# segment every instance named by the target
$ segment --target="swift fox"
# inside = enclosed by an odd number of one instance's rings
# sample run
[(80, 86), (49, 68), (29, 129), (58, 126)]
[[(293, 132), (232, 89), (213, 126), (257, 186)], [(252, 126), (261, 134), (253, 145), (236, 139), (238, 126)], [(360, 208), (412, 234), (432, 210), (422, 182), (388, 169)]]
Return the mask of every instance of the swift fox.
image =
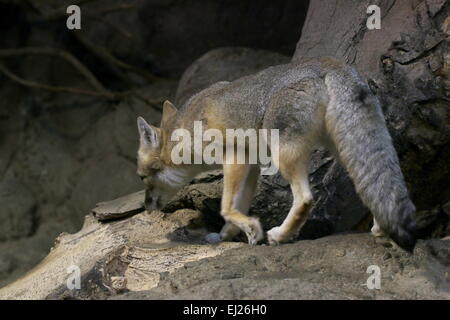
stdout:
[[(177, 109), (168, 100), (164, 104), (161, 124), (159, 128), (150, 125), (140, 116), (137, 121), (140, 137), (137, 172), (146, 185), (146, 196), (145, 203), (148, 210), (161, 209), (176, 192), (200, 172), (212, 168), (205, 164), (174, 164), (171, 158), (172, 150), (177, 143), (171, 140), (171, 133), (179, 127), (193, 132), (193, 122), (200, 121), (205, 128), (223, 131), (230, 128), (279, 129), (278, 158), (274, 158), (275, 165), (290, 184), (293, 195), (293, 204), (283, 223), (267, 232), (267, 238), (270, 244), (287, 242), (298, 233), (308, 217), (313, 201), (308, 179), (308, 165), (311, 153), (319, 145), (328, 148), (347, 170), (361, 199), (374, 215), (373, 235), (379, 236), (385, 233), (404, 249), (411, 251), (415, 245), (415, 207), (409, 197), (396, 153), (386, 126), (379, 101), (359, 74), (351, 67), (331, 58), (320, 58), (301, 64), (289, 64), (270, 67), (258, 73), (230, 82), (219, 82), (198, 93)], [(221, 213), (226, 223), (220, 233), (221, 240), (229, 240), (244, 230), (250, 244), (256, 244), (265, 237), (258, 219), (247, 216), (260, 172), (258, 164), (241, 164), (228, 161), (223, 164), (224, 184), (221, 206)]]

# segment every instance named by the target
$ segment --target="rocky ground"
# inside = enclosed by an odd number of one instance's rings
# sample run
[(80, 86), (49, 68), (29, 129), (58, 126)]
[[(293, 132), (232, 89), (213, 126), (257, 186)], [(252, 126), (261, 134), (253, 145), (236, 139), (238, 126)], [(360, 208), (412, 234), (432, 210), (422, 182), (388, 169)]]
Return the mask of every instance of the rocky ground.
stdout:
[[(211, 244), (206, 241), (208, 234), (219, 231), (223, 223), (220, 216), (208, 202), (220, 196), (220, 171), (201, 174), (186, 188), (179, 192), (163, 213), (159, 211), (147, 212), (144, 207), (144, 192), (140, 191), (114, 200), (100, 203), (86, 216), (82, 230), (73, 234), (63, 233), (58, 236), (48, 256), (38, 265), (18, 280), (0, 289), (0, 299), (450, 299), (450, 236), (440, 239), (420, 240), (412, 254), (404, 251), (387, 238), (376, 238), (366, 232), (341, 233), (314, 240), (303, 240), (277, 246), (269, 246), (264, 240), (261, 245), (251, 246), (246, 243), (244, 234), (234, 242)], [(374, 266), (379, 270), (380, 287), (374, 289), (370, 284)], [(78, 290), (68, 286), (73, 281), (74, 269), (79, 270), (80, 284)], [(177, 209), (178, 206), (192, 208)]]
[[(366, 233), (327, 236), (316, 240), (302, 240), (292, 244), (287, 244), (275, 247), (259, 246), (255, 248), (246, 245), (224, 252), (219, 255), (187, 264), (183, 267), (163, 277), (157, 287), (150, 290), (126, 293), (110, 298), (115, 299), (446, 299), (450, 299), (450, 288), (448, 266), (450, 247), (449, 240), (429, 240), (420, 242), (413, 256), (393, 247), (389, 241), (378, 241)], [(367, 272), (369, 266), (380, 266), (381, 285), (380, 289), (370, 289), (367, 284), (371, 272)]]
[[(0, 299), (450, 299), (450, 239), (434, 240), (420, 240), (413, 254), (405, 252), (387, 239), (374, 237), (367, 233), (338, 234), (315, 240), (304, 240), (293, 243), (276, 246), (261, 245), (251, 246), (243, 242), (225, 242), (217, 244), (207, 244), (205, 236), (216, 229), (200, 211), (184, 209), (169, 213), (143, 211), (143, 193), (109, 203), (102, 203), (86, 218), (82, 230), (74, 234), (61, 234), (57, 239), (49, 255), (38, 265), (22, 278), (0, 290)], [(100, 222), (94, 214), (98, 212), (123, 212), (124, 207), (135, 212), (132, 217)], [(380, 271), (380, 287), (376, 290), (367, 285), (371, 273), (369, 267), (377, 266)], [(81, 279), (79, 289), (69, 289), (67, 283), (71, 281), (73, 266), (79, 268)], [(114, 219), (120, 218), (116, 213)]]

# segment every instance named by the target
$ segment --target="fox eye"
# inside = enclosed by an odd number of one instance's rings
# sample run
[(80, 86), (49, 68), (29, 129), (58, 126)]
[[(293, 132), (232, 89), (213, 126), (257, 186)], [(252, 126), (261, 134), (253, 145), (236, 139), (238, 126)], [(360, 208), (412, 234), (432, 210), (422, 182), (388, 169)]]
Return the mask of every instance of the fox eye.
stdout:
[(147, 176), (145, 176), (139, 176), (142, 182), (146, 177)]
[(152, 167), (151, 169), (151, 173), (154, 174), (159, 173), (157, 172), (161, 171), (160, 167)]

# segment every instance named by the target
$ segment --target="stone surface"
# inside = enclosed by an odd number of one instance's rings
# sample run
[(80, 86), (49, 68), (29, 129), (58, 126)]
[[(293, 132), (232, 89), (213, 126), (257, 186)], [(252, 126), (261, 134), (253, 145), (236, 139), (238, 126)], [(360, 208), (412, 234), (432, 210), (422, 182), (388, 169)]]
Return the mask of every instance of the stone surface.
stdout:
[(192, 96), (208, 86), (220, 81), (230, 81), (255, 73), (273, 65), (288, 63), (290, 58), (278, 53), (262, 50), (256, 50), (245, 47), (226, 47), (210, 50), (192, 63), (184, 72), (180, 79), (175, 97), (175, 106), (181, 106)]
[(366, 9), (373, 1), (323, 0), (312, 0), (304, 27), (293, 58), (293, 62), (300, 62), (311, 58), (323, 56), (334, 56), (354, 66), (367, 78), (371, 88), (380, 98), (390, 132), (401, 161), (402, 169), (414, 202), (419, 210), (431, 210), (449, 201), (450, 195), (448, 184), (450, 179), (449, 154), (449, 125), (450, 67), (448, 34), (444, 34), (450, 12), (450, 3), (444, 0), (390, 1), (379, 2), (382, 18), (380, 30), (367, 30), (366, 25), (367, 16)]
[(130, 216), (136, 214), (145, 210), (144, 204), (145, 196), (145, 190), (143, 190), (138, 192), (125, 196), (119, 198), (111, 201), (97, 203), (96, 207), (92, 209), (92, 213), (97, 219), (101, 221), (112, 220)]
[[(420, 241), (413, 255), (408, 254), (386, 242), (384, 246), (368, 233), (358, 234), (335, 235), (315, 240), (303, 240), (296, 243), (272, 247), (262, 246), (253, 247), (245, 246), (225, 252), (217, 256), (187, 264), (185, 268), (176, 271), (165, 276), (156, 287), (148, 291), (130, 292), (110, 297), (114, 299), (272, 299), (433, 299), (450, 300), (450, 285), (447, 274), (449, 264), (450, 244), (449, 240), (436, 240)], [(369, 266), (378, 266), (380, 270), (380, 289), (369, 289), (367, 285), (368, 279), (372, 273), (367, 271)]]
[[(144, 212), (125, 219), (102, 223), (90, 215), (86, 216), (84, 226), (79, 232), (72, 234), (63, 233), (55, 241), (54, 247), (44, 260), (20, 279), (0, 289), (0, 299), (337, 299), (450, 299), (450, 285), (448, 278), (450, 240), (420, 240), (413, 254), (405, 252), (387, 239), (374, 237), (368, 233), (339, 234), (314, 240), (301, 240), (295, 243), (276, 246), (259, 245), (251, 246), (242, 242), (224, 242), (209, 245), (204, 238), (213, 228), (199, 211), (185, 209), (169, 214), (156, 211), (150, 213)], [(370, 274), (368, 267), (380, 267), (380, 289), (370, 289), (367, 285)], [(70, 290), (67, 285), (71, 275), (67, 270), (80, 270), (80, 290)], [(1, 263), (0, 268), (8, 268)]]
[[(39, 262), (48, 252), (54, 238), (63, 231), (74, 232), (80, 229), (84, 216), (96, 203), (128, 194), (144, 188), (135, 171), (135, 155), (138, 144), (136, 121), (137, 116), (144, 116), (150, 123), (159, 124), (160, 112), (139, 100), (131, 98), (123, 100), (117, 105), (111, 105), (107, 102), (97, 102), (91, 105), (93, 110), (88, 110), (88, 102), (82, 102), (76, 97), (71, 96), (66, 99), (69, 112), (65, 115), (66, 110), (63, 103), (56, 99), (52, 99), (57, 106), (50, 107), (43, 101), (2, 105), (3, 115), (0, 119), (0, 151), (2, 155), (0, 165), (0, 197), (3, 208), (0, 212), (2, 220), (0, 242), (0, 286), (12, 281)], [(142, 94), (160, 104), (175, 93), (174, 81), (161, 84), (154, 84), (142, 89)], [(20, 91), (6, 88), (1, 92), (2, 96), (21, 96)], [(39, 109), (36, 114), (30, 114), (28, 103)]]
[[(134, 20), (130, 17), (124, 17), (126, 21), (135, 24), (136, 19), (142, 27), (144, 53), (137, 54), (147, 54), (149, 62), (158, 61), (157, 67), (162, 73), (181, 74), (190, 63), (211, 49), (226, 46), (243, 46), (280, 52), (291, 55), (295, 46), (293, 43), (299, 38), (309, 0), (292, 0), (272, 1), (268, 0), (256, 1), (220, 2), (204, 0), (163, 2), (159, 1), (144, 1)], [(130, 53), (129, 47), (124, 44), (119, 49), (116, 44), (111, 38), (106, 45), (122, 51), (124, 55)]]
[[(202, 0), (139, 0), (127, 4), (125, 9), (107, 10), (118, 6), (119, 1), (112, 0), (104, 2), (91, 1), (82, 5), (82, 10), (86, 13), (83, 18), (83, 36), (96, 45), (108, 49), (116, 56), (126, 61), (130, 61), (142, 68), (165, 76), (178, 77), (192, 61), (211, 49), (226, 46), (244, 46), (281, 52), (290, 56), (295, 48), (295, 44), (301, 33), (301, 27), (305, 18), (309, 0), (281, 0), (277, 1), (265, 0), (256, 1), (248, 0), (229, 2)], [(21, 12), (16, 7), (7, 4), (15, 4), (27, 7), (22, 1), (10, 0), (1, 0), (6, 5), (2, 9), (5, 14), (3, 25), (13, 35), (1, 42), (7, 47), (20, 41), (21, 33), (28, 32), (26, 23), (17, 25), (17, 20), (26, 22), (26, 17), (18, 16)], [(106, 79), (117, 80), (117, 74), (114, 69), (92, 57), (85, 57), (88, 63), (97, 67)], [(37, 4), (45, 11), (61, 8), (61, 0), (48, 0)], [(59, 40), (70, 42), (75, 50), (80, 50), (80, 46), (72, 36), (56, 30), (59, 34)], [(46, 34), (49, 24), (34, 24), (32, 33)], [(52, 25), (57, 30), (60, 23), (65, 23), (66, 16), (64, 15)], [(52, 38), (48, 37), (44, 43), (51, 44)], [(35, 18), (29, 11), (30, 18)]]
[(1, 205), (0, 210), (0, 218), (1, 222), (0, 227), (0, 242), (28, 236), (34, 232), (36, 227), (36, 201), (32, 193), (27, 188), (15, 175), (10, 169), (4, 175), (0, 183), (0, 201)]

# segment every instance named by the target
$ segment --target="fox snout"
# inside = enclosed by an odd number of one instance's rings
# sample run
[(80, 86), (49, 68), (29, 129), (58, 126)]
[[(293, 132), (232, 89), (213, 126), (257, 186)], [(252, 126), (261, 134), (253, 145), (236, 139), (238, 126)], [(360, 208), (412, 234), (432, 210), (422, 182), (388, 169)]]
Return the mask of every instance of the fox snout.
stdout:
[(145, 202), (144, 200), (145, 209), (149, 212), (153, 211), (154, 210), (158, 210), (162, 209), (160, 204), (159, 197), (152, 195), (148, 189), (147, 188), (145, 195)]

